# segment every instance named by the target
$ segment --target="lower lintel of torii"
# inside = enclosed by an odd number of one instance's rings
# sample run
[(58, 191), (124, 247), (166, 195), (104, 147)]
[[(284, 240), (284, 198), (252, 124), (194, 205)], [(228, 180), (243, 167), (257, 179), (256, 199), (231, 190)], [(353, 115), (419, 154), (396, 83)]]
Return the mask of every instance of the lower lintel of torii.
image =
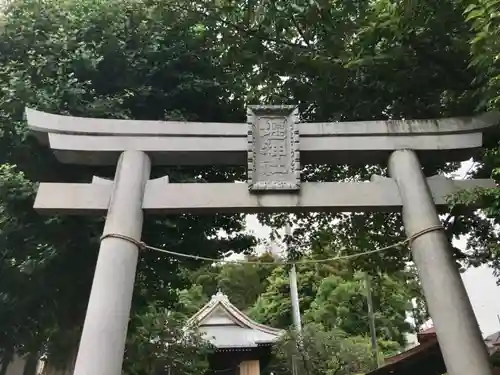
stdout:
[[(161, 214), (179, 214), (183, 213), (200, 214), (229, 213), (292, 212), (344, 212), (379, 211), (392, 212), (402, 210), (402, 201), (395, 181), (387, 177), (373, 176), (370, 182), (307, 182), (301, 184), (300, 191), (287, 193), (275, 192), (257, 194), (249, 192), (247, 183), (169, 183), (166, 177), (148, 181), (143, 202), (143, 208), (146, 213)], [(106, 214), (113, 189), (112, 181), (96, 178), (90, 184), (56, 183), (40, 183), (34, 207), (38, 212), (46, 214)], [(428, 177), (428, 183), (436, 206), (446, 206), (448, 195), (467, 189), (496, 187), (494, 181), (489, 179), (465, 180), (450, 180), (440, 176)]]

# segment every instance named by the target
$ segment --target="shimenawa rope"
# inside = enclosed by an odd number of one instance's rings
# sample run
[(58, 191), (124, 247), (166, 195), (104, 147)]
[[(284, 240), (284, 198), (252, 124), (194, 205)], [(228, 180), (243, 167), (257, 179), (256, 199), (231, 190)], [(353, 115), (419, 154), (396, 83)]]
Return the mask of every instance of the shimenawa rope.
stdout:
[(133, 238), (125, 235), (113, 233), (104, 234), (99, 241), (109, 238), (115, 238), (127, 241), (133, 244), (139, 248), (139, 250), (152, 250), (183, 258), (187, 258), (212, 262), (217, 263), (255, 264), (260, 265), (283, 265), (304, 264), (325, 263), (340, 260), (350, 259), (372, 254), (407, 245), (411, 248), (414, 240), (425, 234), (435, 231), (444, 230), (443, 225), (436, 225), (424, 229), (412, 235), (406, 239), (384, 247), (368, 251), (352, 254), (328, 258), (322, 259), (305, 259), (294, 261), (277, 261), (273, 262), (223, 259), (219, 259), (195, 255), (176, 252), (148, 245), (145, 242), (136, 240)]

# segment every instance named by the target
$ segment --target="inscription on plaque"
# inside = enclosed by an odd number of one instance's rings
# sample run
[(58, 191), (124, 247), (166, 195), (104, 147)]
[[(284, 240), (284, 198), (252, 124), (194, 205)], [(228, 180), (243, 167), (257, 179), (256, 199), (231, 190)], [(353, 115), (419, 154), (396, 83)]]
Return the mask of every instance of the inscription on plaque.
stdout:
[(249, 128), (248, 139), (249, 143), (248, 158), (248, 178), (250, 191), (282, 191), (299, 190), (300, 184), (299, 134), (296, 124), (296, 111), (294, 106), (253, 106), (248, 108), (248, 120)]

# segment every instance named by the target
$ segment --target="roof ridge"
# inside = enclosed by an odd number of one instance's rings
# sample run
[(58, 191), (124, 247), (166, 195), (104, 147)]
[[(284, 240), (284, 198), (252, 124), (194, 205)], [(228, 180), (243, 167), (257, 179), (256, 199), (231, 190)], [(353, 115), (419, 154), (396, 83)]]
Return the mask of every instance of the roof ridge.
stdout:
[(246, 314), (231, 303), (227, 295), (223, 293), (219, 290), (216, 294), (212, 295), (211, 299), (196, 313), (188, 320), (187, 325), (190, 326), (197, 325), (214, 311), (218, 306), (222, 306), (226, 311), (242, 325), (248, 328), (274, 335), (278, 335), (283, 332), (283, 330), (268, 326), (257, 322), (252, 319)]

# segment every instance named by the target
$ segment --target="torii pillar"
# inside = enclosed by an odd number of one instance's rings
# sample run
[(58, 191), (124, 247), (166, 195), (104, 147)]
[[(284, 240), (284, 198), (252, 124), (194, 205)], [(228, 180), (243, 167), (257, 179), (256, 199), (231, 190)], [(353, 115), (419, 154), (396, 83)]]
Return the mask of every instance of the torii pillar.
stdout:
[(146, 185), (150, 175), (150, 159), (144, 152), (132, 150), (123, 152), (118, 162), (101, 244), (78, 353), (75, 365), (74, 375), (107, 374), (121, 374), (122, 364), (136, 271), (139, 250), (136, 244), (123, 239), (110, 237), (104, 238), (108, 234), (120, 234), (140, 242), (143, 222), (143, 213), (142, 206)]
[[(500, 122), (500, 113), (489, 113), (476, 117), (433, 120), (381, 121), (342, 123), (298, 123), (295, 108), (288, 106), (258, 106), (249, 108), (248, 124), (202, 123), (92, 119), (53, 115), (27, 109), (28, 125), (43, 143), (48, 144), (61, 162), (94, 165), (117, 165), (114, 183), (96, 178), (89, 184), (40, 183), (34, 209), (47, 213), (85, 214), (107, 214), (106, 221), (75, 369), (74, 375), (120, 375), (122, 364), (138, 254), (136, 241), (140, 241), (143, 212), (169, 214), (236, 213), (325, 211), (334, 212), (375, 211), (402, 211), (406, 232), (411, 237), (422, 231), (433, 229), (412, 241), (412, 251), (449, 375), (492, 375), (488, 357), (471, 305), (453, 258), (451, 248), (443, 232), (435, 229), (441, 224), (435, 206), (445, 206), (447, 195), (468, 188), (496, 186), (491, 180), (455, 181), (436, 176), (427, 178), (423, 175), (419, 158), (431, 158), (443, 161), (460, 161), (468, 158), (482, 145), (483, 133)], [(248, 165), (248, 185), (232, 183), (200, 184), (168, 184), (168, 179), (148, 180), (152, 163), (158, 165)], [(371, 182), (349, 182), (301, 183), (300, 164), (368, 164), (383, 163), (388, 161), (391, 178), (373, 176)], [(123, 238), (110, 237), (105, 235), (119, 235)]]
[[(412, 243), (411, 249), (425, 296), (430, 314), (433, 320), (444, 361), (449, 374), (491, 374), (492, 370), (487, 352), (469, 299), (454, 258), (452, 250), (444, 231), (434, 231), (418, 237)], [(403, 220), (406, 232), (409, 237), (425, 229), (440, 225), (441, 223), (416, 154), (410, 150), (399, 150), (392, 153), (389, 162), (389, 171), (391, 175), (397, 182), (403, 203)], [(463, 342), (464, 337), (469, 338)]]

